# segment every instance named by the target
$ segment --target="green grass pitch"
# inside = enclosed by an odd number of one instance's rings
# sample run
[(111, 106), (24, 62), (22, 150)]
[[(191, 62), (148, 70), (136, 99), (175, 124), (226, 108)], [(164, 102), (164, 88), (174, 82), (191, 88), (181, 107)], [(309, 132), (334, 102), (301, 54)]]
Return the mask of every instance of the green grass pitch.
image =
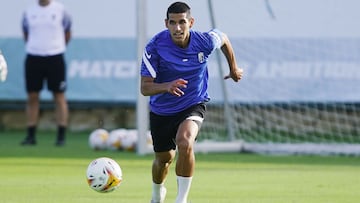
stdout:
[[(151, 171), (152, 155), (140, 156), (130, 152), (100, 151), (94, 151), (89, 148), (87, 143), (88, 133), (68, 133), (67, 145), (61, 148), (53, 146), (55, 136), (53, 132), (39, 132), (38, 139), (38, 145), (34, 147), (25, 147), (18, 145), (24, 136), (23, 132), (13, 131), (0, 131), (0, 203), (7, 203), (97, 203), (149, 203), (151, 191)], [(360, 157), (331, 157), (309, 156), (266, 156), (236, 153), (230, 154), (209, 154), (197, 154), (196, 170), (191, 191), (189, 197), (192, 203), (318, 203), (356, 203), (360, 201)], [(87, 166), (91, 160), (102, 156), (106, 156), (114, 159), (121, 165), (124, 179), (120, 187), (112, 193), (103, 194), (95, 192), (88, 187), (85, 176)], [(168, 191), (166, 202), (174, 202), (176, 194), (176, 183), (174, 171), (174, 165), (172, 165), (166, 184)]]

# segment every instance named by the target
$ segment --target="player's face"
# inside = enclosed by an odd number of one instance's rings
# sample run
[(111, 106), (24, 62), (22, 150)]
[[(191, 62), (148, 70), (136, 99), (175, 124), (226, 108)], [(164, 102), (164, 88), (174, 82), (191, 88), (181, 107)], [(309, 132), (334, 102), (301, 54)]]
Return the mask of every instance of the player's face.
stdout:
[(165, 20), (166, 27), (167, 27), (171, 34), (172, 39), (174, 43), (181, 47), (185, 47), (188, 45), (189, 41), (190, 32), (189, 32), (191, 27), (193, 26), (194, 20), (193, 18), (188, 18), (187, 14), (185, 13), (169, 13), (169, 18)]

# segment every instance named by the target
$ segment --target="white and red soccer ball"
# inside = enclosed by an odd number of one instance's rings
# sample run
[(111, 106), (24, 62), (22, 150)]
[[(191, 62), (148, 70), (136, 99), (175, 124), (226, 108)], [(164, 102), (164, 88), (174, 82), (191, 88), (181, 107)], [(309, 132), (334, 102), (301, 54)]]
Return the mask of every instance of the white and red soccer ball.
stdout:
[(86, 173), (87, 182), (90, 188), (98, 192), (103, 193), (111, 192), (118, 188), (122, 181), (122, 171), (119, 164), (117, 162), (110, 158), (106, 157), (101, 157), (91, 161), (91, 162), (88, 166)]

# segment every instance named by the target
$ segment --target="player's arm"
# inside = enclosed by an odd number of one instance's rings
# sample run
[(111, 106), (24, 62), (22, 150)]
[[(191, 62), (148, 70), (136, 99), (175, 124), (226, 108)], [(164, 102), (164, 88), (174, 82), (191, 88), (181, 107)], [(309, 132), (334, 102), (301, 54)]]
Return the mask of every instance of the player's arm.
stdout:
[(23, 37), (24, 41), (27, 42), (28, 38), (28, 22), (26, 18), (26, 14), (24, 12), (23, 16), (22, 23), (21, 27), (22, 25), (22, 29)]
[(157, 78), (156, 70), (159, 65), (159, 62), (157, 53), (154, 49), (151, 43), (145, 47), (143, 54), (141, 69), (141, 82), (140, 87), (141, 93), (145, 96), (150, 96), (158, 94), (169, 93), (179, 97), (185, 94), (180, 88), (186, 88), (187, 81), (183, 79), (178, 79), (168, 82), (155, 82), (155, 78)]
[(63, 22), (62, 22), (64, 27), (65, 35), (65, 43), (68, 44), (72, 36), (71, 28), (72, 26), (72, 19), (69, 13), (65, 11), (64, 10), (64, 15)]
[(154, 78), (150, 77), (141, 76), (141, 93), (145, 96), (149, 96), (157, 94), (166, 93), (168, 93), (167, 92), (176, 96), (180, 96), (184, 95), (184, 92), (180, 89), (182, 88), (186, 88), (187, 81), (183, 79), (179, 79), (169, 82), (160, 83), (156, 83), (154, 82)]
[(71, 31), (69, 30), (70, 31), (66, 31), (65, 34), (65, 43), (68, 44), (71, 38)]
[(229, 66), (229, 69), (230, 73), (224, 77), (224, 79), (228, 79), (231, 78), (236, 82), (238, 82), (242, 77), (243, 73), (243, 69), (239, 68), (237, 64), (235, 56), (234, 51), (231, 44), (229, 39), (226, 34), (222, 33), (221, 34), (222, 42), (221, 49), (223, 54), (224, 54)]
[(28, 32), (23, 31), (23, 38), (25, 42), (28, 40)]

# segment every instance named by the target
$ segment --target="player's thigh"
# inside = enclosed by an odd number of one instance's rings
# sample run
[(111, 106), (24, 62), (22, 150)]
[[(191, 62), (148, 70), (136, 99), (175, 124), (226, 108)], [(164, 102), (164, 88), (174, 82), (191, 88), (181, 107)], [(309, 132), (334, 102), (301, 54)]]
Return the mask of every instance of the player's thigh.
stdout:
[(177, 129), (173, 117), (169, 116), (165, 116), (157, 115), (151, 112), (150, 115), (150, 126), (151, 134), (153, 142), (153, 147), (155, 152), (165, 152), (176, 149), (175, 138)]
[(178, 115), (179, 119), (182, 123), (183, 120), (191, 120), (195, 122), (199, 127), (200, 128), (206, 115), (206, 104), (204, 103), (199, 103), (197, 104), (192, 106), (185, 110), (180, 114)]
[(43, 68), (43, 58), (38, 56), (27, 55), (25, 61), (25, 83), (27, 92), (39, 92), (43, 87), (43, 82), (46, 76), (46, 74)]
[(189, 119), (185, 119), (179, 126), (176, 136), (176, 142), (178, 145), (182, 143), (188, 145), (186, 144), (190, 144), (194, 142), (197, 136), (200, 129), (200, 126), (194, 121)]
[(48, 89), (53, 92), (64, 92), (66, 89), (66, 66), (63, 55), (62, 54), (58, 55), (49, 57), (48, 64), (47, 81)]
[(200, 103), (190, 107), (184, 111), (179, 114), (178, 117), (179, 125), (176, 137), (177, 141), (179, 140), (177, 139), (193, 139), (195, 140), (200, 129), (205, 118), (206, 110), (206, 104), (204, 103)]

